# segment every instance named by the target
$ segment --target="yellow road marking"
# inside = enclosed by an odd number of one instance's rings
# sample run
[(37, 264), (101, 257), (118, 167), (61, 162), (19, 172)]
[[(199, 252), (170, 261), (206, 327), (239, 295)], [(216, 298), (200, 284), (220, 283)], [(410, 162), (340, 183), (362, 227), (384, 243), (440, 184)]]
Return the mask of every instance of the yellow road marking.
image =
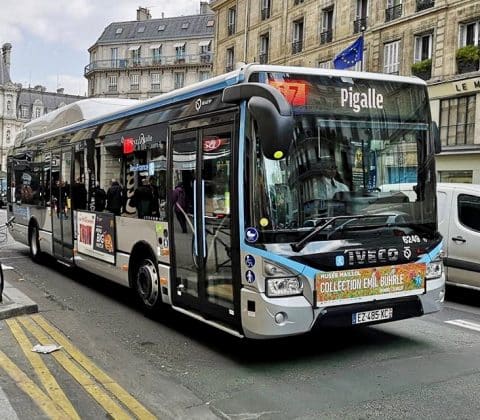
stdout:
[(43, 412), (53, 420), (62, 420), (67, 419), (70, 417), (48, 397), (25, 373), (21, 370), (0, 350), (0, 366), (10, 377), (17, 385), (20, 388), (28, 395)]
[(156, 419), (156, 416), (149, 411), (138, 401), (103, 371), (99, 368), (86, 356), (79, 350), (56, 328), (50, 324), (40, 315), (33, 315), (31, 318), (59, 344), (63, 346), (64, 350), (70, 354), (76, 361), (100, 383), (107, 389), (133, 413), (140, 419)]
[(37, 376), (51, 398), (68, 414), (69, 418), (81, 420), (80, 418), (69, 400), (45, 364), (40, 355), (31, 351), (32, 345), (28, 338), (23, 331), (17, 321), (13, 319), (8, 319), (6, 322), (22, 349), (25, 355), (34, 369)]
[[(115, 419), (131, 419), (132, 417), (100, 387), (96, 383), (94, 379), (90, 375), (86, 373), (79, 367), (62, 351), (52, 352), (51, 354), (58, 362), (106, 411), (109, 415)], [(52, 341), (41, 329), (30, 320), (23, 317), (19, 319), (23, 326), (41, 343), (46, 344)], [(52, 336), (57, 343), (65, 347), (65, 346)], [(66, 339), (64, 340), (70, 346), (71, 346)]]

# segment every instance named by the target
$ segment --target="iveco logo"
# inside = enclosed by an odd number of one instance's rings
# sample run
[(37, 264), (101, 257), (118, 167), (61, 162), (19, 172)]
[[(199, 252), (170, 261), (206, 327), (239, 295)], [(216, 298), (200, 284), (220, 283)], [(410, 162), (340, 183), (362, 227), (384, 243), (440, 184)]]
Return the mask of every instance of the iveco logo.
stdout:
[(199, 99), (196, 100), (194, 105), (197, 112), (200, 111), (201, 107), (203, 106), (210, 105), (213, 101), (213, 99), (211, 98), (203, 99), (203, 100), (199, 98)]
[(359, 265), (377, 263), (383, 263), (394, 262), (398, 261), (399, 257), (399, 253), (398, 249), (394, 248), (382, 248), (378, 249), (374, 249), (368, 250), (363, 249), (355, 250), (351, 250), (346, 252), (347, 256), (348, 265)]
[(195, 102), (195, 108), (197, 112), (199, 111), (202, 105), (202, 101), (201, 99), (197, 99)]

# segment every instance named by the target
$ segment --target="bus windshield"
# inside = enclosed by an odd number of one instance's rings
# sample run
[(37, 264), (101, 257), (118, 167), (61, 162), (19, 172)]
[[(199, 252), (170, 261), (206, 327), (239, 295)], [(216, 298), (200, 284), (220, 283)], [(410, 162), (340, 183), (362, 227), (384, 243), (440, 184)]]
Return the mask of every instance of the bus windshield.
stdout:
[[(258, 79), (277, 87), (293, 106), (295, 121), (294, 139), (288, 155), (283, 160), (271, 160), (262, 155), (259, 143), (253, 145), (252, 155), (257, 157), (251, 168), (252, 180), (251, 223), (261, 231), (261, 242), (287, 242), (303, 236), (315, 227), (325, 223), (331, 218), (341, 216), (319, 233), (317, 240), (356, 237), (371, 234), (371, 230), (377, 228), (399, 235), (398, 228), (405, 227), (404, 234), (417, 233), (433, 235), (436, 228), (436, 210), (433, 155), (430, 145), (430, 117), (425, 86), (390, 81), (273, 73), (264, 75)], [(345, 218), (354, 215), (371, 215), (372, 217)]]

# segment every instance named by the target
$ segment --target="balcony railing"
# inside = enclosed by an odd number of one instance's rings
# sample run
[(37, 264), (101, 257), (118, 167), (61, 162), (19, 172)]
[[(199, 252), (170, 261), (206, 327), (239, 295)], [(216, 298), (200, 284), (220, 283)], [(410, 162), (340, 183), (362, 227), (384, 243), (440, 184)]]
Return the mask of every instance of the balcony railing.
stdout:
[(354, 21), (353, 23), (354, 29), (353, 27), (353, 32), (356, 33), (362, 32), (366, 30), (367, 28), (367, 17), (363, 17), (365, 18), (360, 18)]
[(321, 44), (325, 44), (331, 42), (332, 40), (333, 34), (333, 30), (331, 29), (328, 30), (320, 33), (320, 42)]
[(434, 7), (435, 3), (435, 1), (433, 0), (416, 0), (416, 10), (417, 12), (420, 11), (430, 8)]
[(303, 41), (294, 41), (296, 42), (292, 42), (292, 54), (296, 54), (301, 52), (303, 48)]
[(398, 18), (401, 17), (403, 8), (402, 10), (403, 5), (401, 4), (395, 6), (394, 7), (388, 8), (385, 11), (386, 18), (385, 21), (388, 22)]
[(134, 59), (100, 60), (94, 61), (85, 66), (84, 74), (87, 75), (94, 71), (105, 71), (133, 69), (152, 67), (157, 67), (181, 65), (210, 65), (213, 61), (213, 53), (203, 53), (201, 54), (178, 56), (165, 56), (152, 58), (152, 57), (139, 58)]
[(261, 53), (259, 56), (259, 63), (262, 64), (267, 64), (268, 62), (268, 53)]
[(261, 19), (264, 20), (268, 19), (270, 16), (270, 8), (268, 7), (261, 9)]

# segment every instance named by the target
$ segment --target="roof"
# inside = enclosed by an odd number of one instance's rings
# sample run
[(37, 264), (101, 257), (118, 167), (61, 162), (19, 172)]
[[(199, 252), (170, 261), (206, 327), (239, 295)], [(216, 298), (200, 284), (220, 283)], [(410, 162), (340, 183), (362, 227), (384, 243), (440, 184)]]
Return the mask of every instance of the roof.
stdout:
[(23, 88), (20, 92), (17, 104), (18, 107), (23, 106), (31, 106), (37, 99), (41, 102), (43, 107), (49, 109), (56, 109), (62, 104), (69, 104), (84, 98), (84, 96), (80, 96), (43, 91), (27, 88), (28, 89)]
[(92, 98), (80, 100), (62, 107), (31, 121), (24, 126), (27, 137), (36, 135), (62, 127), (66, 126), (94, 117), (113, 112), (131, 105), (138, 103), (139, 100), (114, 98)]
[[(158, 19), (151, 19), (139, 21), (116, 22), (112, 23), (106, 27), (94, 46), (103, 44), (139, 42), (140, 41), (157, 41), (198, 37), (214, 37), (214, 25), (207, 26), (207, 22), (215, 20), (214, 14), (205, 14)], [(144, 27), (143, 31), (139, 32), (138, 29)], [(159, 30), (160, 26), (164, 30)]]

